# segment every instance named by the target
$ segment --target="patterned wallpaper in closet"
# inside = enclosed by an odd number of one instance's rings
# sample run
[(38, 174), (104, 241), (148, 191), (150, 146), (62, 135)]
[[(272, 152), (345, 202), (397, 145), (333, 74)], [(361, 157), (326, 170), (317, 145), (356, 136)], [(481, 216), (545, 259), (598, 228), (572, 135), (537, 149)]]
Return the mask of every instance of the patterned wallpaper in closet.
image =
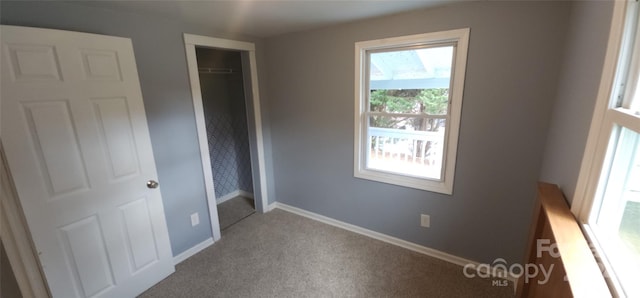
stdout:
[[(242, 76), (238, 68), (233, 68), (236, 72), (232, 74), (200, 74), (200, 80), (210, 153), (216, 198), (221, 197), (235, 191), (240, 190), (253, 193), (253, 188), (250, 152), (248, 138), (248, 130)], [(231, 53), (224, 53), (227, 60), (235, 58)], [(199, 53), (198, 58), (200, 64), (202, 54)], [(240, 57), (238, 53), (237, 57), (239, 65)]]

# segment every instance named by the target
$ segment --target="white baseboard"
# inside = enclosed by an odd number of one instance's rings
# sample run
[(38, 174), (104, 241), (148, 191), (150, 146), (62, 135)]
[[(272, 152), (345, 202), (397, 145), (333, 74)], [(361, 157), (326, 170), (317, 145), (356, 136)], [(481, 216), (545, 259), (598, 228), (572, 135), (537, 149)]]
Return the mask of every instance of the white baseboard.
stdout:
[(174, 266), (180, 263), (190, 257), (194, 255), (213, 244), (214, 243), (213, 238), (209, 238), (204, 241), (200, 243), (181, 253), (173, 258), (174, 262)]
[(219, 198), (216, 198), (216, 204), (220, 204), (222, 203), (238, 196), (242, 196), (248, 198), (254, 199), (254, 195), (251, 193), (241, 190), (237, 190), (230, 193)]
[(277, 208), (279, 204), (280, 205), (284, 205), (283, 204), (276, 202), (269, 204), (265, 209), (265, 213), (269, 212)]
[[(337, 220), (279, 202), (275, 202), (268, 206), (268, 210), (270, 211), (276, 208), (327, 224), (375, 239), (435, 258), (464, 267), (469, 264), (473, 264), (476, 269), (480, 263), (420, 245), (404, 240), (384, 234), (367, 229)], [(497, 269), (496, 272), (501, 276), (507, 276), (507, 280), (513, 282), (514, 288), (517, 283), (517, 278), (508, 274), (502, 270)]]

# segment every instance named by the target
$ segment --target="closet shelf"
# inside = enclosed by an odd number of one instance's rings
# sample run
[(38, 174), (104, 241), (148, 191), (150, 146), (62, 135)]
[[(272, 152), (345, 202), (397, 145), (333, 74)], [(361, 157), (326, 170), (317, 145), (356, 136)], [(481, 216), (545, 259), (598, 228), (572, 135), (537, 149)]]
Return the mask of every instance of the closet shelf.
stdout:
[(199, 67), (198, 70), (199, 73), (206, 74), (230, 74), (239, 73), (239, 71), (235, 69), (229, 68), (213, 68)]

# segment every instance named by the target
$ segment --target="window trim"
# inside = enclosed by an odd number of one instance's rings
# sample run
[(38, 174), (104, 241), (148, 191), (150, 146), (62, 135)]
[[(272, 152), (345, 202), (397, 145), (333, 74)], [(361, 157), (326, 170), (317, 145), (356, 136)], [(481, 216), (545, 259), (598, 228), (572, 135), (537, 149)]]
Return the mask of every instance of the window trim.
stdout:
[[(354, 177), (413, 188), (451, 195), (453, 191), (454, 175), (462, 106), (463, 94), (470, 28), (463, 28), (451, 30), (357, 42), (355, 44), (355, 81), (354, 138)], [(432, 45), (450, 43), (455, 44), (456, 50), (453, 58), (454, 64), (452, 71), (450, 90), (450, 97), (447, 127), (445, 133), (445, 151), (443, 155), (443, 172), (441, 180), (413, 177), (366, 168), (367, 156), (365, 147), (367, 143), (367, 126), (365, 122), (368, 110), (367, 61), (366, 51), (372, 51), (420, 45)]]
[(582, 224), (587, 224), (596, 196), (602, 168), (606, 161), (606, 155), (613, 128), (614, 119), (611, 119), (611, 105), (612, 92), (617, 89), (613, 86), (620, 85), (616, 78), (624, 29), (627, 10), (627, 1), (615, 1), (609, 37), (601, 79), (585, 149), (574, 196), (572, 202), (572, 212)]
[[(624, 93), (633, 91), (633, 89), (622, 85), (629, 80), (629, 70), (638, 69), (640, 55), (627, 50), (629, 43), (634, 42), (637, 48), (640, 41), (640, 36), (637, 32), (633, 34), (633, 39), (625, 34), (625, 29), (638, 18), (637, 9), (629, 9), (631, 5), (635, 6), (640, 5), (635, 1), (615, 1), (602, 74), (591, 123), (574, 195), (571, 206), (571, 210), (581, 225), (592, 245), (595, 254), (601, 260), (604, 267), (604, 275), (610, 277), (605, 279), (615, 296), (624, 296), (624, 290), (607, 256), (598, 240), (596, 227), (590, 227), (597, 219), (597, 214), (595, 206), (600, 204), (604, 195), (604, 189), (608, 179), (601, 179), (609, 175), (609, 171), (606, 167), (612, 164), (613, 154), (609, 147), (613, 139), (623, 127), (640, 133), (640, 124), (636, 116), (632, 115), (622, 108), (617, 108), (618, 105), (628, 107), (629, 103), (624, 98)], [(620, 67), (621, 61), (629, 62)]]

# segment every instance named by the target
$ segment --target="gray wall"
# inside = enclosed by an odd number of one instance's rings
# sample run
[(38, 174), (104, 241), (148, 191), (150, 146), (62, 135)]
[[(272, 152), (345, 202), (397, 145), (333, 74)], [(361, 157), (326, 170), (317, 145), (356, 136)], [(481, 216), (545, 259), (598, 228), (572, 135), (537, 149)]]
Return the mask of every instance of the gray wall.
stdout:
[[(188, 33), (258, 42), (256, 46), (260, 47), (259, 40), (252, 40), (244, 36), (235, 36), (172, 20), (74, 4), (55, 2), (16, 2), (0, 1), (0, 23), (7, 25), (14, 25), (51, 28), (127, 37), (132, 39), (158, 172), (173, 253), (176, 255), (211, 237), (205, 194), (204, 181), (197, 138), (194, 114), (188, 78), (183, 37), (183, 33)], [(203, 223), (192, 228), (190, 222), (190, 213), (199, 212)], [(258, 55), (258, 64), (262, 63)]]
[(598, 90), (603, 66), (612, 14), (613, 2), (607, 1), (576, 1), (571, 11), (567, 44), (562, 65), (562, 70), (556, 102), (553, 111), (541, 175), (541, 180), (558, 184), (569, 201), (573, 199)]
[[(496, 258), (503, 258), (510, 262), (520, 262), (523, 257), (551, 110), (556, 93), (570, 4), (566, 2), (466, 2), (429, 10), (418, 11), (267, 39), (266, 48), (274, 171), (277, 201), (476, 261), (491, 262)], [(454, 189), (451, 196), (353, 178), (354, 56), (354, 42), (358, 41), (451, 29), (471, 27), (470, 40)], [(421, 213), (431, 214), (431, 228), (425, 229), (419, 226)]]

